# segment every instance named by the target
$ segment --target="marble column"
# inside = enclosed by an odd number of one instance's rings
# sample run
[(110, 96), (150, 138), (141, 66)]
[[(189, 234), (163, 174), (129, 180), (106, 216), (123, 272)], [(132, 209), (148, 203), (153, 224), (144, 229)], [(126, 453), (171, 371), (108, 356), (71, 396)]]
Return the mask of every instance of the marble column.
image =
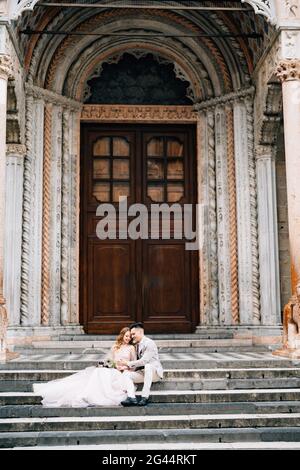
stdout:
[(280, 296), (279, 264), (278, 243), (277, 218), (276, 179), (275, 154), (274, 147), (270, 145), (266, 146), (259, 145), (256, 149), (258, 204), (259, 253), (260, 263), (261, 306), (261, 324), (268, 326), (280, 325), (281, 321)]
[(62, 325), (79, 325), (79, 222), (80, 166), (80, 112), (71, 108), (64, 110), (63, 117), (63, 147), (62, 170), (62, 248), (61, 252), (62, 256), (61, 271), (61, 321)]
[(49, 230), (49, 322), (49, 326), (61, 326), (61, 264), (62, 260), (61, 245), (62, 235), (61, 237), (62, 223), (62, 106), (52, 105), (51, 154), (49, 180), (49, 194), (45, 194), (48, 199), (50, 214), (49, 224), (44, 224), (44, 230)]
[(22, 271), (21, 284), (21, 327), (37, 327), (41, 325), (41, 268), (42, 246), (42, 198), (43, 180), (42, 176), (43, 172), (43, 136), (44, 114), (44, 104), (42, 100), (27, 95), (26, 100), (26, 153), (24, 164), (23, 207), (22, 248), (22, 260), (21, 267)]
[(217, 230), (216, 195), (216, 165), (215, 142), (215, 113), (213, 109), (208, 109), (201, 117), (201, 126), (202, 140), (198, 140), (203, 145), (200, 166), (198, 167), (202, 174), (200, 178), (201, 189), (199, 195), (199, 200), (202, 205), (203, 219), (203, 233), (201, 234), (203, 241), (203, 246), (200, 253), (201, 273), (200, 287), (201, 297), (201, 325), (219, 325), (218, 280), (218, 253)]
[(259, 284), (258, 249), (257, 231), (256, 182), (254, 159), (253, 111), (251, 103), (251, 99), (234, 102), (234, 126), (235, 158), (237, 210), (238, 266), (239, 292), (239, 319), (241, 325), (260, 325)]
[(218, 287), (219, 299), (220, 325), (231, 325), (233, 322), (232, 317), (231, 294), (231, 285), (230, 234), (229, 192), (228, 158), (227, 160), (227, 132), (226, 111), (224, 107), (217, 107), (215, 111), (215, 136), (216, 142), (215, 146), (216, 158), (216, 188), (217, 212), (218, 252)]
[(21, 255), (22, 233), (22, 211), (23, 189), (23, 181), (24, 159), (26, 152), (26, 146), (19, 144), (9, 144), (7, 147), (6, 172), (6, 203), (5, 230), (4, 289), (5, 297), (7, 300), (7, 306), (9, 313), (9, 326), (20, 326), (20, 308), (21, 286)]
[(5, 183), (6, 161), (6, 128), (7, 98), (7, 82), (12, 70), (12, 63), (11, 59), (8, 55), (2, 54), (0, 56), (0, 120), (2, 124), (0, 127), (0, 360), (6, 360), (7, 344), (6, 339), (7, 335), (8, 315), (6, 307), (6, 301), (4, 297), (4, 248), (5, 226)]
[[(282, 83), (284, 122), (285, 145), (288, 206), (289, 236), (291, 267), (291, 277), (292, 295), (296, 296), (297, 292), (297, 285), (300, 290), (300, 184), (299, 180), (300, 168), (300, 60), (289, 59), (291, 60), (284, 60), (280, 62), (277, 71), (277, 75), (280, 79)], [(299, 297), (297, 301), (299, 309), (300, 308)]]

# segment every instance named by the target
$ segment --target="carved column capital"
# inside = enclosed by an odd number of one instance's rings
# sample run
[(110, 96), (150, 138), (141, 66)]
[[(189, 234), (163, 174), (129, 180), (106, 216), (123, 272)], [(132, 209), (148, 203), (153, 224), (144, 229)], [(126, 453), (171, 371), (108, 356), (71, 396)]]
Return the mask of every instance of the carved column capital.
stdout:
[(291, 81), (300, 80), (300, 60), (291, 59), (287, 59), (285, 60), (281, 60), (278, 65), (277, 68), (276, 73), (277, 77), (282, 81), (280, 82)]
[(7, 79), (11, 77), (12, 77), (13, 68), (13, 64), (12, 60), (10, 56), (5, 54), (0, 54), (0, 78), (8, 80)]
[(271, 159), (271, 160), (275, 159), (275, 147), (271, 145), (257, 145), (255, 150), (256, 160), (258, 161), (266, 159), (268, 160)]
[(10, 156), (25, 157), (26, 153), (26, 146), (21, 144), (7, 144), (6, 149), (6, 154), (8, 158)]

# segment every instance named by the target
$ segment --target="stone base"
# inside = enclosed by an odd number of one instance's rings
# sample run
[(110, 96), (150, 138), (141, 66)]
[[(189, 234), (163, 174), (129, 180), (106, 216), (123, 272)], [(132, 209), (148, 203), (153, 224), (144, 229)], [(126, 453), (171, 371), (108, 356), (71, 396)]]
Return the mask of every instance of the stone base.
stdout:
[(78, 335), (84, 333), (83, 327), (80, 325), (72, 325), (68, 326), (63, 326), (51, 327), (47, 326), (43, 327), (42, 326), (36, 327), (19, 326), (17, 327), (8, 327), (7, 334), (7, 343), (9, 348), (13, 350), (15, 346), (30, 346), (33, 342), (46, 341), (58, 340), (60, 335), (68, 334), (73, 335)]
[(20, 354), (15, 352), (7, 351), (5, 354), (1, 355), (0, 356), (0, 363), (5, 363), (17, 358), (21, 355)]
[(283, 330), (282, 325), (267, 326), (265, 325), (253, 326), (241, 325), (237, 326), (231, 325), (225, 325), (221, 326), (197, 326), (196, 333), (206, 331), (208, 335), (210, 331), (215, 333), (219, 331), (220, 333), (224, 332), (231, 333), (234, 339), (251, 339), (253, 345), (257, 345), (268, 346), (271, 348), (275, 348), (277, 346), (282, 345), (283, 337)]
[(273, 355), (287, 358), (292, 359), (300, 359), (300, 349), (293, 349), (287, 348), (283, 348), (272, 352)]

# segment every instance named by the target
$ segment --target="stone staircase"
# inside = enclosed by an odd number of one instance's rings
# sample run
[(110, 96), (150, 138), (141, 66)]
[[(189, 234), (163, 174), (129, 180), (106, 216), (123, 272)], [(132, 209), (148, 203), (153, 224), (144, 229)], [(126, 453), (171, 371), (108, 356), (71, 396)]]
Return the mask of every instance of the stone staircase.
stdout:
[(208, 338), (203, 335), (153, 335), (160, 349), (161, 358), (165, 369), (165, 381), (153, 385), (151, 403), (145, 408), (102, 407), (76, 408), (43, 408), (40, 404), (41, 399), (32, 393), (32, 383), (60, 378), (96, 363), (111, 346), (113, 338), (108, 336), (61, 337), (54, 341), (33, 344), (31, 348), (19, 349), (20, 357), (5, 364), (0, 364), (0, 448), (71, 448), (137, 449), (218, 448), (300, 448), (300, 363), (273, 356), (269, 350), (252, 346), (247, 339), (221, 338), (217, 335)]

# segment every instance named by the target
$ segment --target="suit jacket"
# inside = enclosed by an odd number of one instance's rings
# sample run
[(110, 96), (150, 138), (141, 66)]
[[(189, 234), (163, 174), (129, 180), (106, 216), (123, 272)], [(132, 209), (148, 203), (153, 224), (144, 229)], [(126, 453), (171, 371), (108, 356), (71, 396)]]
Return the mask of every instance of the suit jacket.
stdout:
[(163, 376), (163, 368), (159, 358), (158, 348), (153, 340), (145, 336), (139, 344), (139, 358), (135, 361), (130, 361), (128, 364), (130, 368), (138, 369), (143, 368), (147, 364), (151, 364), (155, 369), (158, 375), (162, 380)]

